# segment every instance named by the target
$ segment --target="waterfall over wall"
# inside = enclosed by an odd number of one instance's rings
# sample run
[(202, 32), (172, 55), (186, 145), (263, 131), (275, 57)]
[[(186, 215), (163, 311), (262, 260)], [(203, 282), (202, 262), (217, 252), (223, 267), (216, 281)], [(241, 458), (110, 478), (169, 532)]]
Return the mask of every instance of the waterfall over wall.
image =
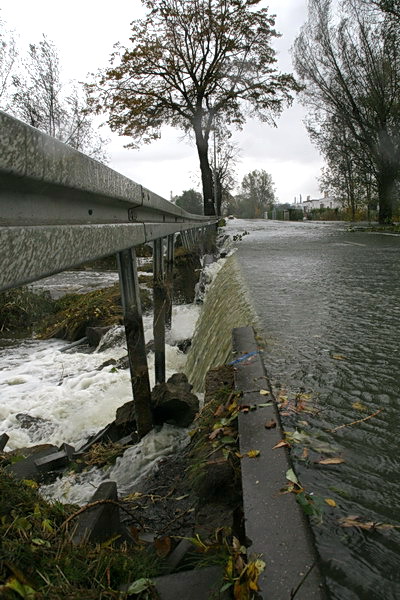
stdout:
[(212, 282), (206, 294), (203, 307), (198, 320), (185, 367), (185, 373), (197, 392), (203, 392), (205, 374), (209, 369), (226, 363), (230, 357), (232, 344), (231, 333), (233, 328), (255, 324), (257, 318), (251, 305), (246, 287), (241, 275), (234, 254), (226, 260)]

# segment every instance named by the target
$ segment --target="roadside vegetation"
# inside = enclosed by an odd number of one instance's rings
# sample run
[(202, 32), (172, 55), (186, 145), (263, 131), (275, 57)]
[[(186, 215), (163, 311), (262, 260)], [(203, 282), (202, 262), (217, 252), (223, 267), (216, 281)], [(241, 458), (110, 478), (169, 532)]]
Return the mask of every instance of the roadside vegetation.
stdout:
[(74, 546), (70, 538), (71, 534), (64, 522), (80, 507), (47, 502), (39, 495), (36, 483), (29, 481), (17, 481), (3, 469), (0, 469), (0, 597), (9, 600), (61, 600), (65, 598), (69, 600), (97, 600), (101, 597), (105, 600), (116, 600), (127, 596), (118, 591), (121, 585), (145, 578), (150, 578), (163, 573), (163, 562), (152, 547), (139, 546), (129, 552), (127, 546), (108, 542), (98, 545), (87, 544)]

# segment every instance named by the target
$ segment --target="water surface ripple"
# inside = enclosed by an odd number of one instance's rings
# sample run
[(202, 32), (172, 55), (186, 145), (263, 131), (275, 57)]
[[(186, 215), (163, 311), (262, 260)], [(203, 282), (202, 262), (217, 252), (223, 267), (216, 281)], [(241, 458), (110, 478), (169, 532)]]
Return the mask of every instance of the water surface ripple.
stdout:
[[(301, 393), (311, 394), (315, 414), (304, 413), (283, 417), (284, 428), (308, 434), (306, 440), (292, 451), (299, 476), (307, 491), (318, 497), (333, 499), (337, 505), (334, 509), (326, 505), (321, 522), (314, 522), (313, 528), (331, 598), (335, 600), (392, 600), (400, 598), (400, 529), (375, 527), (368, 530), (357, 527), (342, 528), (340, 521), (342, 517), (357, 516), (359, 521), (400, 525), (400, 470), (399, 439), (400, 365), (399, 342), (400, 306), (398, 300), (400, 277), (400, 237), (378, 234), (349, 232), (341, 224), (285, 223), (255, 221), (245, 225), (251, 234), (240, 243), (238, 258), (266, 338), (265, 364), (275, 390), (285, 389), (290, 399)], [(343, 458), (345, 462), (337, 465), (323, 466), (315, 462), (329, 456)], [(378, 415), (366, 421), (331, 432), (335, 428), (361, 419), (383, 408)], [(308, 458), (303, 455), (304, 445), (308, 446)]]

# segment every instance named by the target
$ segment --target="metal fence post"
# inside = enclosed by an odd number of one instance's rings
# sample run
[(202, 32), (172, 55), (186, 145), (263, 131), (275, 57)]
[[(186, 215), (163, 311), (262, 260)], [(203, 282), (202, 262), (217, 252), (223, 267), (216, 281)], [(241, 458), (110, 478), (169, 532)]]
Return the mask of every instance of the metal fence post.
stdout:
[(128, 352), (132, 387), (134, 399), (134, 409), (138, 433), (140, 439), (152, 429), (152, 417), (150, 405), (151, 394), (145, 345), (144, 332), (137, 271), (135, 248), (117, 252), (121, 296), (124, 314), (124, 321)]
[(166, 327), (170, 329), (172, 322), (173, 289), (173, 278), (174, 256), (174, 234), (172, 234), (167, 236), (167, 245), (166, 268), (166, 291), (167, 295), (166, 314)]
[(166, 291), (164, 275), (163, 238), (160, 238), (153, 241), (153, 290), (154, 312), (153, 330), (154, 338), (155, 364), (155, 378), (156, 384), (165, 382), (165, 326), (166, 304)]

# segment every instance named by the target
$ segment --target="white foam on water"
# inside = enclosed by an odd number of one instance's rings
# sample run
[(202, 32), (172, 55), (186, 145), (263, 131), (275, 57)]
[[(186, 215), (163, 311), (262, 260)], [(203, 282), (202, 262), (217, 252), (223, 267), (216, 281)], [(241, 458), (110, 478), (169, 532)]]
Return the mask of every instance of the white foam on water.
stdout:
[(157, 464), (164, 457), (178, 451), (188, 443), (189, 437), (186, 429), (181, 429), (165, 424), (160, 431), (153, 430), (142, 439), (140, 443), (127, 449), (123, 455), (117, 459), (115, 465), (103, 469), (93, 468), (81, 474), (75, 473), (58, 478), (54, 483), (40, 488), (42, 495), (64, 503), (83, 504), (88, 502), (97, 488), (102, 482), (110, 480), (117, 483), (119, 496), (123, 497), (137, 490), (141, 481)]
[[(114, 419), (117, 408), (132, 399), (132, 394), (129, 370), (115, 370), (111, 364), (98, 371), (101, 365), (111, 358), (118, 359), (126, 354), (126, 344), (123, 327), (115, 327), (107, 334), (106, 340), (112, 346), (103, 351), (100, 343), (98, 351), (88, 354), (77, 349), (69, 352), (59, 352), (66, 342), (58, 340), (27, 340), (16, 346), (0, 349), (0, 433), (6, 432), (10, 437), (6, 450), (43, 443), (59, 444), (66, 442), (77, 447), (83, 444), (88, 436), (96, 432)], [(193, 305), (174, 306), (172, 329), (167, 333), (166, 356), (166, 373), (168, 377), (184, 368), (186, 356), (174, 345), (177, 341), (191, 337), (200, 309)], [(25, 413), (47, 421), (32, 429), (24, 429), (16, 417), (17, 413)], [(146, 341), (152, 339), (152, 316), (145, 316), (144, 323)], [(149, 353), (149, 370), (151, 385), (154, 386), (154, 354)]]

